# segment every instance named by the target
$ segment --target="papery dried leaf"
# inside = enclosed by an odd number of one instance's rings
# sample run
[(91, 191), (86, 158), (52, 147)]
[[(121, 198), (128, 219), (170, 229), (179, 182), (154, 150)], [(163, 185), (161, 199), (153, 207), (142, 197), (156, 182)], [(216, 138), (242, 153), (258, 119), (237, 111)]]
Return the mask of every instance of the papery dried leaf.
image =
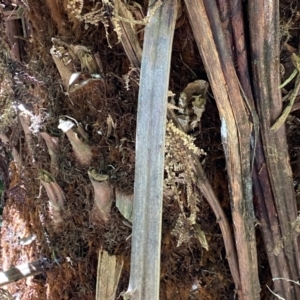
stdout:
[(132, 222), (133, 203), (133, 195), (126, 195), (118, 190), (116, 192), (116, 205), (119, 210), (124, 217), (131, 222)]
[(202, 247), (208, 251), (209, 251), (209, 247), (206, 237), (205, 233), (201, 230), (201, 228), (199, 224), (195, 224), (194, 226), (195, 232), (196, 230), (196, 235)]

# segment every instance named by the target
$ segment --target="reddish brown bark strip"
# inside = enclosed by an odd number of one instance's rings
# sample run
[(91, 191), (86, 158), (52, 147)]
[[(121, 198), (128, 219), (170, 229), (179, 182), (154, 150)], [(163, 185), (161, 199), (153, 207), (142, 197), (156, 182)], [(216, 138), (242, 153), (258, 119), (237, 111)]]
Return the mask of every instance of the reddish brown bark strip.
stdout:
[(21, 61), (21, 51), (20, 47), (19, 40), (16, 36), (20, 36), (22, 35), (18, 22), (19, 17), (11, 11), (6, 11), (4, 12), (5, 20), (5, 31), (10, 43), (11, 49), (10, 53), (13, 58), (19, 61)]
[(223, 31), (226, 37), (226, 40), (230, 49), (233, 49), (234, 46), (232, 33), (231, 14), (230, 5), (229, 0), (216, 0), (222, 24)]
[(222, 28), (215, 1), (191, 1), (185, 0), (192, 29), (212, 87), (219, 111), (222, 123), (221, 130), (222, 139), (226, 157), (228, 173), (231, 191), (232, 205), (232, 213), (235, 230), (235, 235), (239, 264), (239, 268), (241, 279), (242, 299), (259, 299), (259, 287), (254, 228), (254, 217), (252, 199), (252, 185), (250, 169), (250, 143), (249, 139), (251, 128), (248, 118), (246, 106), (240, 92), (239, 85), (228, 46), (222, 30)]
[[(252, 135), (256, 142), (252, 146), (252, 151), (255, 151), (255, 166), (253, 170), (253, 178), (256, 214), (258, 218), (267, 255), (271, 271), (273, 278), (288, 278), (289, 271), (287, 262), (282, 247), (278, 246), (282, 244), (280, 230), (273, 197), (267, 168), (261, 168), (261, 166), (266, 165), (263, 151), (259, 129), (259, 121), (256, 113), (250, 81), (249, 70), (249, 66), (247, 56), (247, 50), (245, 42), (245, 30), (242, 4), (242, 0), (235, 0), (231, 1), (227, 1), (227, 8), (230, 4), (230, 13), (227, 12), (227, 18), (230, 18), (232, 26), (231, 28), (232, 36), (227, 38), (235, 45), (229, 45), (232, 50), (233, 56), (236, 62), (236, 69), (242, 87), (255, 115), (254, 121), (257, 125)], [(274, 282), (274, 290), (277, 294), (284, 295), (288, 295), (290, 283), (281, 280)], [(219, 3), (227, 0), (218, 0)], [(276, 253), (272, 250), (276, 248)]]
[(249, 101), (253, 103), (253, 99), (251, 87), (250, 83), (249, 68), (247, 58), (247, 54), (245, 42), (245, 35), (244, 18), (242, 8), (242, 4), (241, 0), (229, 0), (230, 8), (230, 12), (232, 28), (233, 40), (233, 47), (237, 66), (236, 71), (244, 91), (249, 100)]
[[(267, 168), (269, 176), (277, 213), (280, 225), (282, 246), (276, 245), (270, 250), (275, 254), (279, 247), (283, 247), (284, 255), (288, 264), (289, 279), (297, 281), (299, 277), (300, 263), (298, 239), (298, 234), (293, 231), (292, 224), (296, 221), (297, 213), (293, 182), (287, 147), (285, 129), (282, 127), (275, 133), (269, 129), (281, 113), (282, 109), (282, 101), (280, 89), (277, 88), (280, 84), (279, 57), (279, 1), (266, 1), (254, 0), (249, 2), (250, 35), (251, 39), (252, 65), (254, 79), (253, 83), (255, 99), (258, 111), (261, 127), (263, 149), (266, 160), (266, 165), (257, 166), (258, 169)], [(286, 294), (281, 296), (287, 299), (300, 299), (300, 294), (299, 287), (295, 285), (290, 285), (290, 289), (285, 289)], [(282, 269), (287, 269), (283, 264)]]
[[(261, 140), (258, 140), (256, 152), (255, 163), (253, 173), (254, 197), (256, 215), (259, 221), (259, 225), (261, 230), (267, 256), (271, 272), (273, 278), (289, 278), (289, 269), (287, 259), (284, 253), (282, 245), (282, 238), (273, 197), (268, 171), (266, 165)], [(279, 280), (274, 282), (274, 292), (279, 295), (289, 298), (290, 290), (290, 282)]]

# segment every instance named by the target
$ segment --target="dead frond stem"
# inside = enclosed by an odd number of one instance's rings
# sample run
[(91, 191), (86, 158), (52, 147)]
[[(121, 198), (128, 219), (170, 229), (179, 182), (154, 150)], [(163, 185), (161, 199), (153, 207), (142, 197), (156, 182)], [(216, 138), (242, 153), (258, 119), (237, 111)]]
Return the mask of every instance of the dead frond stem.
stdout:
[[(279, 1), (272, 1), (263, 3), (259, 0), (249, 1), (248, 14), (251, 21), (250, 28), (250, 35), (252, 58), (253, 82), (253, 86), (260, 123), (263, 149), (266, 162), (266, 166), (259, 166), (268, 171), (269, 180), (276, 211), (273, 212), (279, 221), (280, 235), (279, 241), (273, 251), (277, 250), (280, 255), (285, 258), (284, 262), (287, 266), (279, 261), (278, 267), (280, 274), (285, 270), (284, 275), (277, 276), (272, 272), (272, 277), (284, 277), (292, 280), (297, 281), (299, 277), (300, 263), (300, 254), (298, 240), (298, 235), (293, 232), (293, 225), (297, 218), (297, 209), (290, 164), (285, 130), (284, 126), (280, 127), (276, 132), (270, 130), (270, 126), (282, 114), (282, 102), (281, 91), (279, 90), (280, 82), (279, 48), (280, 43), (279, 38)], [(286, 293), (283, 296), (287, 299), (296, 299), (300, 298), (300, 288), (297, 286), (287, 286), (279, 293)]]
[(254, 212), (252, 200), (252, 187), (250, 155), (250, 141), (251, 125), (248, 118), (247, 106), (242, 95), (229, 48), (223, 32), (217, 7), (215, 1), (200, 0), (191, 2), (192, 1), (185, 1), (187, 7), (190, 23), (192, 27), (195, 39), (206, 69), (211, 84), (218, 108), (221, 120), (221, 136), (226, 158), (232, 203), (232, 213), (237, 251), (241, 286), (236, 286), (237, 292), (241, 299), (259, 299), (259, 286), (257, 260), (255, 237), (254, 232)]
[(49, 208), (50, 214), (52, 218), (54, 229), (58, 229), (61, 224), (63, 224), (63, 219), (62, 215), (64, 210), (65, 204), (65, 197), (64, 193), (61, 188), (57, 183), (54, 178), (51, 174), (44, 170), (41, 170), (39, 175), (39, 179), (40, 179), (42, 184), (46, 190), (47, 194), (49, 198)]

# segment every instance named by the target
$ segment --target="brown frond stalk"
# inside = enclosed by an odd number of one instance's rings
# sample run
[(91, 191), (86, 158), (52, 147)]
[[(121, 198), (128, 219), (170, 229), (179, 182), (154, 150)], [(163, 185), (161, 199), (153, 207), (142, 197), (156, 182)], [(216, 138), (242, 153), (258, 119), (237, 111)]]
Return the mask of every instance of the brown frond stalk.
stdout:
[[(113, 24), (126, 53), (133, 67), (140, 67), (140, 63), (142, 54), (142, 50), (136, 33), (134, 29), (134, 19), (132, 15), (125, 5), (119, 0), (114, 0), (115, 6), (115, 11), (118, 11), (118, 16), (112, 19)], [(130, 20), (131, 23), (125, 22), (124, 23), (124, 19)]]
[(215, 1), (200, 0), (194, 1), (185, 0), (190, 22), (198, 48), (202, 58), (214, 95), (219, 112), (221, 121), (221, 133), (222, 141), (225, 153), (232, 205), (232, 214), (238, 259), (241, 289), (237, 291), (241, 299), (259, 299), (259, 292), (260, 288), (259, 284), (257, 258), (254, 224), (255, 219), (252, 198), (251, 155), (250, 154), (250, 137), (252, 129), (252, 125), (249, 121), (249, 116), (248, 111), (252, 109), (243, 96), (234, 66), (230, 49), (223, 31), (217, 6)]
[[(279, 1), (269, 1), (263, 2), (254, 0), (249, 2), (248, 11), (250, 21), (250, 39), (252, 56), (252, 82), (257, 109), (259, 117), (262, 137), (261, 142), (262, 146), (256, 164), (257, 184), (260, 189), (256, 188), (259, 197), (265, 201), (259, 201), (259, 216), (262, 220), (266, 247), (271, 269), (272, 276), (297, 281), (300, 275), (299, 235), (294, 232), (293, 226), (297, 219), (298, 213), (291, 167), (289, 157), (286, 134), (284, 126), (275, 131), (270, 130), (270, 125), (274, 123), (282, 113), (283, 103), (280, 88), (280, 62), (278, 58), (280, 53)], [(273, 283), (278, 294), (286, 299), (300, 299), (300, 288), (287, 281), (277, 281)], [(268, 231), (272, 233), (271, 239)]]

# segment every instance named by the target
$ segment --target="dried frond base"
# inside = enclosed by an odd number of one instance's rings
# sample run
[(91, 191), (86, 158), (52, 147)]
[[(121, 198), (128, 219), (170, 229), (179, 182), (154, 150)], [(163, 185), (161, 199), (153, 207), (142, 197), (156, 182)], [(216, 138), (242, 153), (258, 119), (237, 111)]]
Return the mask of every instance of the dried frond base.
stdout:
[(58, 128), (65, 132), (71, 144), (76, 157), (77, 158), (79, 163), (83, 166), (89, 166), (91, 162), (92, 158), (92, 154), (91, 147), (80, 140), (78, 134), (73, 131), (73, 126), (74, 128), (75, 124), (69, 120), (64, 120), (60, 119), (60, 122)]
[(64, 209), (65, 203), (65, 197), (64, 193), (61, 188), (57, 183), (54, 178), (51, 174), (44, 170), (42, 170), (39, 177), (43, 186), (45, 188), (49, 198), (49, 208), (50, 214), (52, 218), (54, 229), (58, 229), (63, 222), (63, 217), (62, 217)]
[(116, 298), (116, 293), (122, 270), (124, 262), (122, 258), (115, 255), (111, 256), (104, 250), (100, 250), (99, 255), (97, 273), (96, 297), (96, 300), (112, 300)]
[(45, 132), (41, 132), (40, 134), (46, 143), (51, 160), (51, 171), (53, 175), (53, 176), (57, 176), (59, 169), (58, 162), (58, 158), (57, 158), (59, 146), (58, 145), (58, 138), (50, 136), (49, 134)]
[(99, 174), (92, 168), (88, 173), (94, 189), (94, 204), (93, 208), (91, 212), (91, 222), (94, 224), (100, 223), (107, 222), (109, 218), (111, 207), (114, 197), (113, 188), (107, 180), (108, 176), (107, 175)]

